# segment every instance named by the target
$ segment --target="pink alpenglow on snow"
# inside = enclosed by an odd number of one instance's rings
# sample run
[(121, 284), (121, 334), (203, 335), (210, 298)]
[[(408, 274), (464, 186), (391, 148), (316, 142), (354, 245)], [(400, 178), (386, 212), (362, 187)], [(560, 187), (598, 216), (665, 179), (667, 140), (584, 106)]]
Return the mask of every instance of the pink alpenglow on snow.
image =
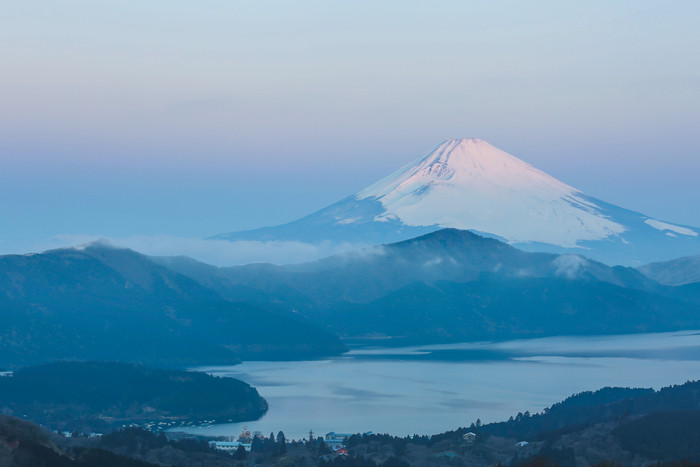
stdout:
[(434, 150), (357, 194), (357, 199), (374, 198), (380, 200), (386, 211), (375, 220), (397, 219), (410, 226), (435, 225), (493, 233), (512, 243), (536, 241), (571, 248), (582, 240), (596, 240), (619, 234), (626, 230), (624, 226), (613, 221), (603, 214), (598, 206), (583, 197), (581, 192), (541, 171), (521, 160), (479, 139), (448, 139)]
[(431, 151), (363, 190), (321, 210), (288, 224), (222, 235), (216, 238), (227, 240), (290, 240), (304, 242), (363, 242), (367, 244), (389, 243), (408, 239), (444, 228), (461, 229), (496, 238), (529, 251), (542, 251), (580, 254), (610, 264), (636, 265), (700, 253), (700, 237), (694, 227), (670, 224), (592, 197), (480, 139), (448, 139)]

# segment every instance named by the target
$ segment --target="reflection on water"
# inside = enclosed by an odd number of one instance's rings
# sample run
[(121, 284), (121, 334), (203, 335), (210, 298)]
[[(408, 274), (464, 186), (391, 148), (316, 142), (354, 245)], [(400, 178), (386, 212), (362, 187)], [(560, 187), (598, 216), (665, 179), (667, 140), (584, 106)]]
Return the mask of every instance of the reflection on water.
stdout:
[(199, 369), (220, 376), (233, 376), (254, 385), (271, 406), (263, 419), (255, 422), (187, 428), (187, 432), (215, 436), (237, 436), (244, 426), (264, 433), (284, 431), (288, 439), (307, 436), (310, 429), (319, 434), (330, 432), (385, 432), (397, 435), (430, 434), (469, 425), (478, 418), (483, 422), (499, 421), (526, 410), (534, 413), (577, 392), (611, 386), (648, 387), (658, 388), (700, 378), (700, 333), (685, 332), (611, 336), (546, 338), (500, 342), (465, 343), (395, 348), (368, 348), (356, 349), (341, 357), (326, 360), (298, 362), (250, 362), (228, 367), (208, 367)]

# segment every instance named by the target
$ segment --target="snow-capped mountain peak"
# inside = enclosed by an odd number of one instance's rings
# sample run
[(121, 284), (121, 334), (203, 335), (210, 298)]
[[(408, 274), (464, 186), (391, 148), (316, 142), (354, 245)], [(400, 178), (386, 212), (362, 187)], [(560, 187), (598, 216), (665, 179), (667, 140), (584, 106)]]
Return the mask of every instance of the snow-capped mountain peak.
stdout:
[(326, 242), (372, 244), (397, 242), (445, 228), (462, 229), (497, 238), (525, 250), (580, 254), (612, 264), (637, 265), (700, 253), (700, 229), (661, 221), (593, 198), (517, 158), (479, 139), (447, 139), (430, 152), (359, 192), (298, 220), (282, 225), (220, 235), (214, 238), (232, 240), (289, 240), (303, 242)]
[(623, 233), (626, 228), (603, 215), (599, 208), (579, 191), (539, 170), (527, 163), (479, 139), (448, 139), (431, 152), (355, 195), (358, 200), (375, 199), (381, 202), (385, 211), (374, 220), (397, 219), (408, 226), (422, 226), (435, 225), (492, 233), (511, 242), (543, 242), (565, 247), (572, 247), (582, 240), (596, 240)]

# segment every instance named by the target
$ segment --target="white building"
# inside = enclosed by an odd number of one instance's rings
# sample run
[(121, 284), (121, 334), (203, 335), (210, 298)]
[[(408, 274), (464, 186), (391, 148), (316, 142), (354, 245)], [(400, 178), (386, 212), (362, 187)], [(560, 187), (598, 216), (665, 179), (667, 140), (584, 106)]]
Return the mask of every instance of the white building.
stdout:
[(238, 447), (242, 445), (247, 452), (251, 452), (251, 444), (247, 443), (220, 441), (211, 441), (209, 444), (212, 448), (223, 451), (228, 452), (234, 452), (238, 450)]
[(326, 445), (332, 448), (345, 446), (345, 441), (350, 438), (353, 434), (340, 433), (330, 432), (325, 435), (324, 441)]

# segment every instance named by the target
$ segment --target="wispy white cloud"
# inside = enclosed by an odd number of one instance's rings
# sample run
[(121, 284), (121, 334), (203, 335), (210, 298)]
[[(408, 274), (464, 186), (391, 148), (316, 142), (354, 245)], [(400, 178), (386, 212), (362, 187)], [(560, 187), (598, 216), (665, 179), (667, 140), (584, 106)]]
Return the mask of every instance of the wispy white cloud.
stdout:
[(367, 245), (326, 242), (316, 244), (288, 241), (238, 241), (212, 240), (161, 235), (149, 236), (134, 236), (119, 238), (113, 238), (89, 235), (57, 235), (37, 244), (33, 250), (37, 252), (59, 248), (81, 246), (98, 240), (116, 247), (129, 248), (147, 255), (156, 256), (175, 256), (184, 255), (200, 261), (219, 266), (229, 266), (260, 262), (267, 262), (277, 264), (291, 264), (314, 260), (337, 254), (351, 252)]
[(576, 278), (584, 267), (588, 265), (588, 261), (584, 257), (577, 255), (572, 255), (563, 255), (559, 256), (553, 260), (553, 265), (555, 266), (557, 275), (565, 277), (568, 279), (572, 279)]

